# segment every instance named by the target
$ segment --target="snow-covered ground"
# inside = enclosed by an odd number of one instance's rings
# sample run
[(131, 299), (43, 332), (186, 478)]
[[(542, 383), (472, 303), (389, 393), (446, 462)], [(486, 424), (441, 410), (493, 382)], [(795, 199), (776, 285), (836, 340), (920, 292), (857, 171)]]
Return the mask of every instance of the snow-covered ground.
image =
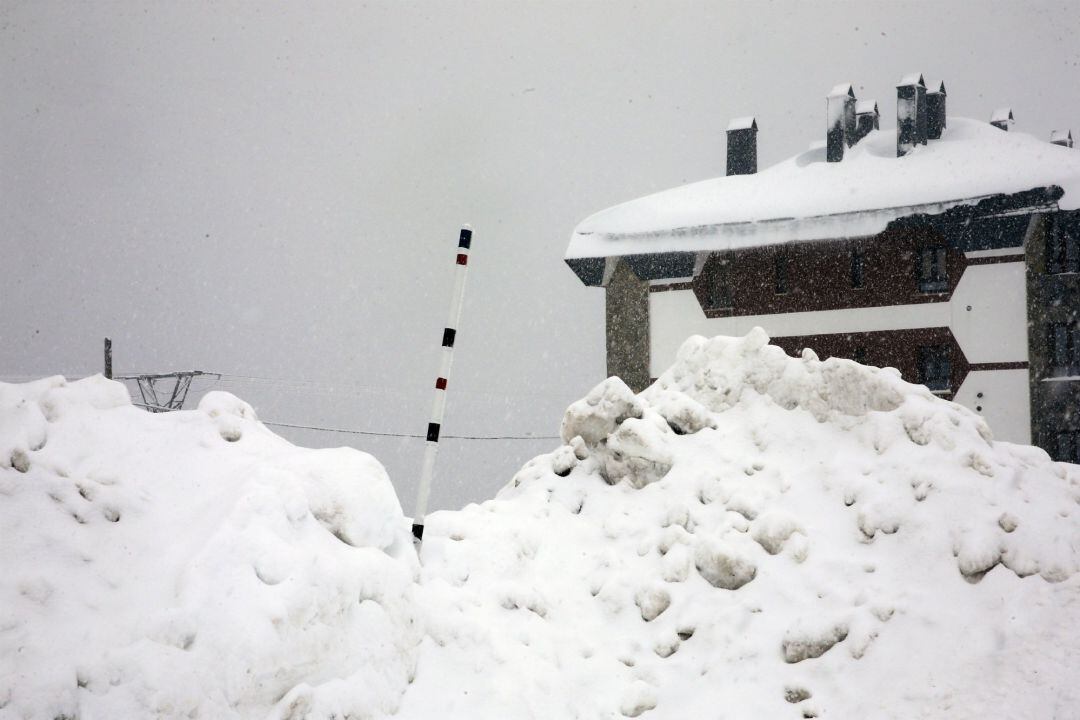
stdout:
[(363, 706), (376, 716), (394, 711), (415, 667), (419, 627), (414, 613), (418, 565), (392, 486), (376, 460), (355, 450), (310, 450), (294, 447), (257, 423), (249, 405), (226, 393), (208, 393), (195, 411), (152, 415), (131, 406), (125, 387), (99, 376), (67, 384), (59, 376), (24, 385), (0, 386), (0, 718), (92, 719), (265, 717), (274, 705), (276, 716), (305, 717), (289, 709), (315, 708), (312, 718)]
[(420, 568), (407, 540), (407, 522), (380, 466), (362, 452), (295, 449), (260, 426), (248, 406), (228, 395), (211, 394), (196, 411), (153, 416), (130, 407), (121, 388), (99, 378), (67, 384), (58, 379), (0, 387), (0, 717), (105, 717), (600, 718), (1072, 718), (1080, 700), (1080, 467), (1051, 462), (1041, 450), (996, 442), (979, 416), (901, 380), (896, 372), (812, 357), (788, 358), (756, 330), (743, 338), (691, 338), (659, 381), (637, 397), (613, 378), (570, 407), (561, 425), (565, 445), (532, 461), (490, 502), (428, 517)]

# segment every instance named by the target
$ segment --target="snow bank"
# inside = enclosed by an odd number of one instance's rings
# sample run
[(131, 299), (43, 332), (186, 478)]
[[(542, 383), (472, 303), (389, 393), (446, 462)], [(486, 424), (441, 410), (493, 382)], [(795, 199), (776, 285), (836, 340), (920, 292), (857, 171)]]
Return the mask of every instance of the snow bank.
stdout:
[(741, 338), (690, 338), (672, 368), (640, 395), (611, 378), (569, 407), (562, 423), (563, 446), (528, 463), (494, 501), (428, 516), (420, 570), (399, 505), (380, 465), (356, 450), (299, 450), (263, 428), (248, 405), (225, 393), (209, 393), (195, 411), (153, 416), (132, 408), (123, 387), (98, 377), (72, 383), (56, 378), (0, 388), (0, 718), (84, 718), (468, 719), (897, 718), (1072, 717), (1080, 703), (1080, 467), (1054, 463), (1040, 450), (996, 442), (980, 417), (901, 380), (894, 370), (867, 368), (841, 359), (789, 358), (758, 329)]
[(381, 465), (354, 449), (307, 450), (294, 447), (261, 426), (249, 405), (226, 393), (208, 393), (197, 411), (152, 415), (132, 407), (124, 387), (99, 376), (69, 383), (58, 377), (23, 385), (0, 385), (0, 718), (224, 718), (381, 717), (396, 710), (414, 669), (419, 632), (415, 606), (417, 563), (398, 501)]
[(405, 696), (400, 716), (408, 718), (753, 718), (1068, 717), (1080, 701), (1080, 467), (1051, 462), (1041, 450), (996, 442), (978, 415), (901, 380), (898, 373), (838, 359), (789, 358), (757, 329), (742, 338), (691, 338), (656, 383), (638, 396), (611, 378), (569, 408), (562, 424), (563, 448), (532, 460), (493, 501), (428, 517), (423, 554), (427, 625), (415, 683)]
[(913, 153), (897, 159), (895, 128), (873, 131), (846, 152), (842, 163), (826, 163), (823, 144), (752, 175), (720, 177), (682, 186), (618, 205), (590, 216), (576, 228), (565, 256), (569, 258), (617, 256), (638, 253), (719, 250), (780, 242), (878, 234), (894, 219), (918, 212), (935, 213), (991, 195), (1020, 192), (1057, 184), (1066, 192), (1058, 204), (1064, 210), (1080, 209), (1080, 153), (1018, 132), (1004, 132), (984, 122), (951, 116), (941, 139), (916, 147)]

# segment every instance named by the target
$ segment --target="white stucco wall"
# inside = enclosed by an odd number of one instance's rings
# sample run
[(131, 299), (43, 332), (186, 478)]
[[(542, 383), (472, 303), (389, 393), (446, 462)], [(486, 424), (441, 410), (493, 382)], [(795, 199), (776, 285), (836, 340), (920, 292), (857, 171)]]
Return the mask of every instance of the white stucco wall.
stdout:
[(1025, 271), (1023, 262), (1011, 262), (968, 266), (961, 278), (951, 300), (951, 318), (949, 324), (969, 363), (1014, 362), (1027, 360), (1027, 320)]
[(1029, 377), (1027, 369), (1012, 370), (973, 371), (968, 374), (953, 400), (969, 408), (978, 411), (986, 420), (993, 431), (995, 439), (1024, 444), (1031, 443)]

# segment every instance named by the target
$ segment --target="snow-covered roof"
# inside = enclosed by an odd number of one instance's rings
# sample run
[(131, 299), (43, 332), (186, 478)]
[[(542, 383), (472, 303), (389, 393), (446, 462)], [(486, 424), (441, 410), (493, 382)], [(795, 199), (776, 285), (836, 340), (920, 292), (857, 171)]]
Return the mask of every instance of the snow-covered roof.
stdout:
[(757, 129), (756, 120), (754, 116), (746, 116), (732, 119), (727, 126), (728, 131), (751, 129), (749, 128)]
[(1080, 209), (1080, 153), (1021, 133), (1004, 133), (985, 122), (951, 117), (941, 139), (917, 146), (910, 154), (897, 158), (895, 128), (873, 131), (846, 152), (842, 162), (827, 163), (821, 145), (754, 174), (722, 177), (689, 184), (612, 207), (586, 218), (575, 230), (566, 253), (567, 259), (675, 252), (708, 251), (807, 240), (874, 235), (883, 231), (892, 220), (918, 213), (938, 213), (959, 205), (971, 205), (988, 196), (1015, 193), (1058, 185), (1065, 191), (1058, 205), (1063, 209)]
[(914, 72), (903, 76), (898, 84), (898, 87), (912, 85), (923, 85), (925, 88), (925, 83), (923, 74), (919, 72)]
[(1072, 139), (1071, 130), (1051, 130), (1050, 142), (1054, 143), (1056, 142), (1071, 141)]
[(875, 100), (869, 99), (865, 100), (858, 100), (855, 107), (856, 114), (879, 114), (878, 106)]
[(833, 87), (833, 88), (828, 95), (830, 97), (846, 95), (854, 98), (855, 94), (851, 83), (841, 83)]
[(991, 122), (996, 122), (1013, 121), (1014, 119), (1012, 111), (1010, 107), (1002, 107), (994, 110), (994, 111), (991, 117)]

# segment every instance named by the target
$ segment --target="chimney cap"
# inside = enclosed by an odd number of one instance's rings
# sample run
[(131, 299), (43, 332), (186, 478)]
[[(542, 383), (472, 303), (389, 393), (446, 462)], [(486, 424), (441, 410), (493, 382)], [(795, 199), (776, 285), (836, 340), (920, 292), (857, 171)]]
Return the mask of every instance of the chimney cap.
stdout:
[(876, 100), (870, 99), (856, 101), (855, 111), (857, 115), (869, 114), (880, 115)]
[(855, 95), (852, 84), (850, 83), (840, 83), (833, 87), (831, 91), (829, 92), (828, 97), (834, 97), (846, 95), (854, 99)]
[(992, 114), (990, 122), (994, 123), (1003, 122), (1014, 122), (1014, 116), (1011, 107), (1002, 107), (996, 109)]
[(1066, 130), (1052, 130), (1050, 136), (1050, 142), (1055, 143), (1066, 141), (1071, 143), (1072, 141), (1071, 128)]
[(925, 89), (925, 83), (923, 75), (921, 72), (914, 72), (903, 76), (897, 86), (898, 87), (903, 87), (913, 85), (922, 85)]
[(752, 129), (756, 131), (757, 129), (756, 116), (745, 116), (743, 117), (733, 118), (729, 123), (727, 127), (728, 132), (740, 130)]

